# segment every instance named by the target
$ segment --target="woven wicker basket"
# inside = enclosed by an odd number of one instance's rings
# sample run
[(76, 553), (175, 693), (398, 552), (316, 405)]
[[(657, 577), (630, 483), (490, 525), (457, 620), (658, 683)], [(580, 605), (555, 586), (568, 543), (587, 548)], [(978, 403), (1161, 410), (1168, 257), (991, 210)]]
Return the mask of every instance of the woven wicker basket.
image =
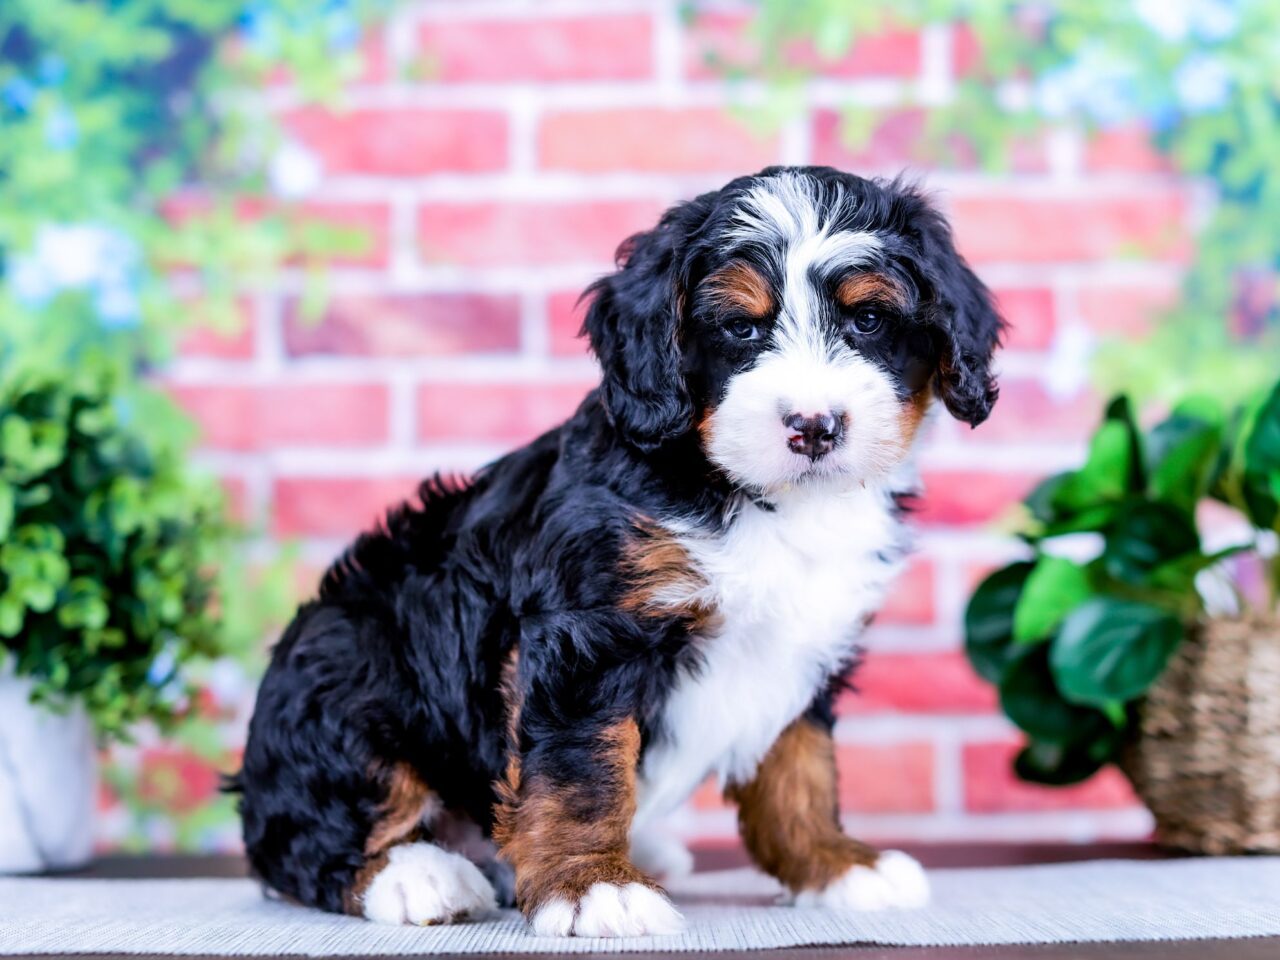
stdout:
[(1140, 712), (1139, 732), (1122, 755), (1121, 766), (1156, 819), (1158, 841), (1168, 846), (1204, 854), (1280, 852), (1280, 620), (1212, 620), (1184, 643), (1161, 678), (1150, 690)]

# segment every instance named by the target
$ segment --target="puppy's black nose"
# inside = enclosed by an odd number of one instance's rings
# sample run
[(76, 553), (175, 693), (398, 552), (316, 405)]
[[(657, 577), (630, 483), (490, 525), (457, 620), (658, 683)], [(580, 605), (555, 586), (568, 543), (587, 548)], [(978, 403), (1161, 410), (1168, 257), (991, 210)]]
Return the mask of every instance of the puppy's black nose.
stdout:
[(808, 457), (811, 461), (815, 461), (831, 452), (839, 442), (844, 430), (842, 418), (829, 414), (823, 414), (811, 417), (800, 414), (791, 414), (783, 418), (784, 425), (791, 433), (788, 438), (788, 446), (791, 451)]

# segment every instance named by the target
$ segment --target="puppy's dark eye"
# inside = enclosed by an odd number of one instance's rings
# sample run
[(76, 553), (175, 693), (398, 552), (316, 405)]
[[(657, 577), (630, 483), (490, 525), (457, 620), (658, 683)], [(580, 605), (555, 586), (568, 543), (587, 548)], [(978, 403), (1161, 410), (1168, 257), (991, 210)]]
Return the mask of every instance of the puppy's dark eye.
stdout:
[(850, 325), (858, 332), (865, 335), (874, 333), (881, 328), (886, 319), (886, 312), (880, 308), (870, 307), (859, 307), (850, 315)]
[(743, 318), (735, 318), (725, 324), (726, 331), (735, 338), (744, 341), (753, 341), (759, 339), (761, 334), (760, 327), (753, 321)]

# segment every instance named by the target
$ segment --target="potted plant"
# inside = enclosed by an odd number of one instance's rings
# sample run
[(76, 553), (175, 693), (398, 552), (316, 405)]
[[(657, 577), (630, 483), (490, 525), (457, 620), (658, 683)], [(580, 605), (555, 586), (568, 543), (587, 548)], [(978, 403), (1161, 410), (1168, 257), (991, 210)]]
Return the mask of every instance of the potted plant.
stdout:
[(149, 428), (169, 408), (143, 391), (118, 389), (110, 366), (82, 360), (76, 369), (6, 369), (0, 389), (0, 873), (68, 867), (85, 861), (92, 852), (96, 738), (126, 736), (130, 725), (147, 717), (166, 725), (183, 710), (187, 691), (182, 668), (190, 659), (215, 652), (215, 622), (211, 609), (211, 554), (222, 544), (221, 495), (217, 486), (190, 478), (180, 464), (180, 446), (155, 440)]
[[(1021, 778), (1050, 785), (1082, 781), (1112, 761), (1124, 770), (1156, 818), (1158, 838), (1168, 845), (1208, 853), (1280, 850), (1280, 563), (1276, 546), (1280, 520), (1280, 389), (1278, 384), (1268, 395), (1227, 412), (1208, 398), (1188, 398), (1151, 429), (1141, 430), (1125, 397), (1111, 401), (1082, 467), (1044, 480), (1024, 501), (1029, 515), (1021, 534), (1032, 556), (996, 570), (978, 586), (965, 611), (966, 647), (974, 670), (999, 687), (1002, 710), (1028, 737), (1014, 764)], [(1248, 521), (1236, 543), (1209, 551), (1197, 525), (1197, 510), (1206, 498), (1222, 502)]]

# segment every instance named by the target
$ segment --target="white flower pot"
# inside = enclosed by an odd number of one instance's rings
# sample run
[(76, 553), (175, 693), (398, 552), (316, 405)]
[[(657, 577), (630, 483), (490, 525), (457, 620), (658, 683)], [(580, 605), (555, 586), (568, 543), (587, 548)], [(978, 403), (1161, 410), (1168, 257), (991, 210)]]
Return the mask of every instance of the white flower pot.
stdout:
[(73, 868), (84, 864), (92, 857), (97, 776), (95, 740), (89, 720), (79, 704), (65, 716), (29, 703), (30, 681), (13, 675), (0, 664), (0, 873), (24, 873)]

